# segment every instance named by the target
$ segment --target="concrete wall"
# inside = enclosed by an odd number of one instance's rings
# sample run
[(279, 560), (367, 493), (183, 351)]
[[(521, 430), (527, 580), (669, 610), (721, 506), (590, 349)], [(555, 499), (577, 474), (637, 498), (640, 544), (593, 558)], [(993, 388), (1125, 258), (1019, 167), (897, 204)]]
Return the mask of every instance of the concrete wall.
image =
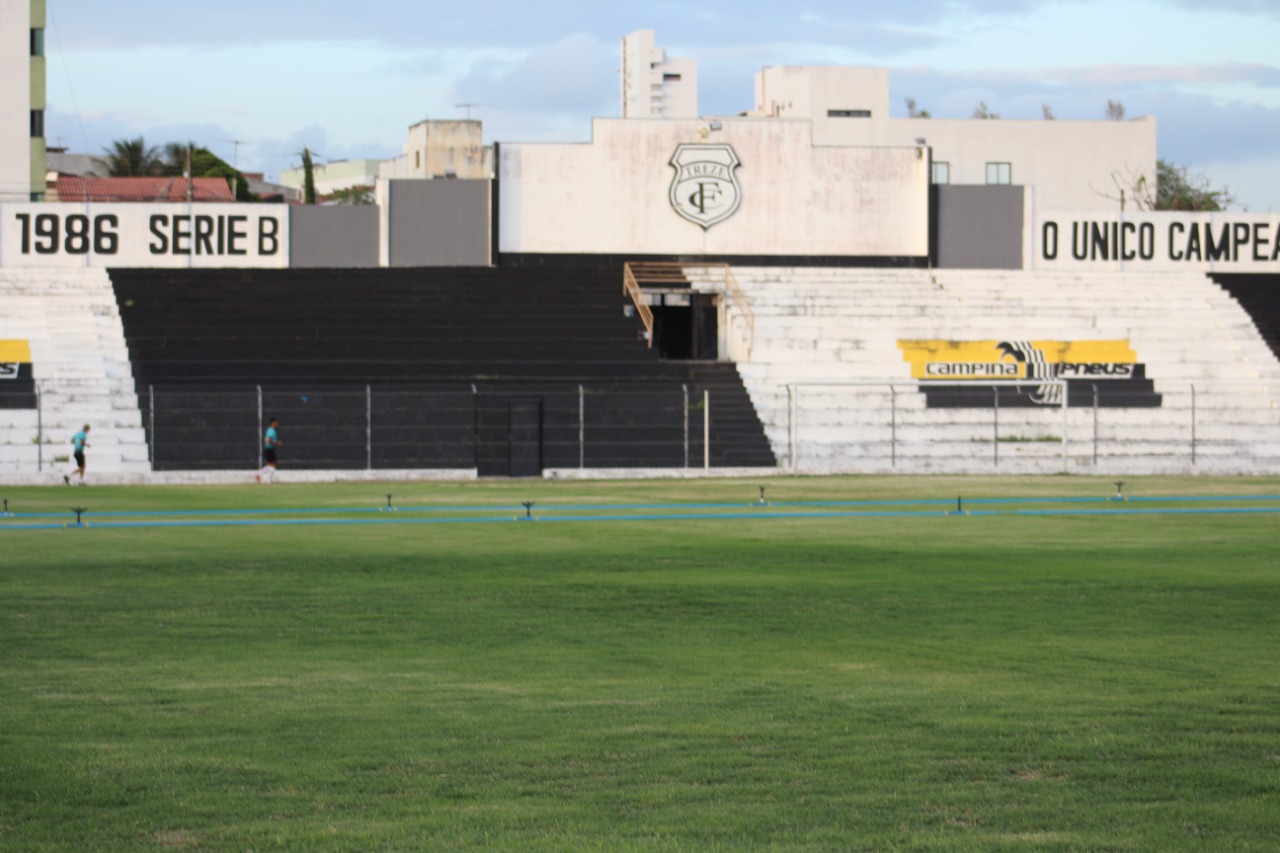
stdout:
[(30, 56), (31, 0), (0, 0), (0, 201), (30, 201), (32, 184), (30, 121), (32, 64)]
[(331, 206), (297, 206), (289, 208), (290, 232), (289, 267), (376, 267), (379, 263), (379, 210), (371, 205), (335, 205)]
[[(592, 142), (585, 144), (503, 144), (499, 156), (499, 252), (628, 255), (922, 258), (928, 254), (928, 159), (915, 148), (834, 148), (814, 146), (809, 121), (722, 119), (718, 128), (706, 121), (595, 119)], [(692, 160), (723, 158), (731, 147), (738, 166), (707, 169), (706, 186), (720, 201), (735, 193), (737, 206), (727, 218), (704, 227), (676, 210), (688, 205), (703, 180), (672, 165), (683, 145)], [(728, 185), (731, 172), (737, 189)]]
[(488, 180), (403, 180), (381, 182), (380, 190), (384, 195), (382, 221), (383, 243), (380, 256), (384, 266), (489, 266), (492, 258), (490, 235), (492, 182)]
[(410, 126), (401, 156), (382, 162), (378, 169), (378, 178), (388, 180), (414, 178), (491, 179), (494, 173), (493, 148), (483, 144), (482, 123), (478, 120), (429, 120)]
[[(774, 66), (758, 71), (755, 80), (756, 112), (762, 116), (784, 118), (812, 118), (821, 125), (831, 112), (867, 111), (869, 116), (834, 116), (831, 125), (838, 127), (846, 122), (861, 123), (866, 127), (889, 120), (889, 71), (883, 68)], [(910, 139), (897, 144), (910, 144)]]
[(936, 186), (935, 217), (937, 233), (935, 265), (940, 268), (975, 269), (1021, 269), (1023, 264), (1024, 188), (1013, 186), (941, 186)]
[[(909, 146), (922, 137), (931, 150), (933, 162), (949, 164), (951, 184), (985, 185), (987, 163), (1010, 163), (1011, 184), (1036, 188), (1028, 203), (1042, 210), (1119, 210), (1121, 190), (1129, 200), (1155, 186), (1157, 126), (1153, 116), (1127, 121), (891, 118), (889, 114), (889, 74), (885, 69), (854, 67), (779, 67), (765, 69), (756, 76), (757, 112), (763, 116), (813, 120), (813, 144), (824, 146)], [(870, 110), (870, 117), (831, 116), (828, 111)]]
[[(380, 166), (382, 161), (373, 159), (356, 159), (316, 165), (312, 168), (317, 196), (324, 197), (338, 190), (356, 187), (373, 187), (376, 182)], [(305, 183), (305, 168), (298, 167), (281, 172), (279, 182), (283, 186), (300, 191), (300, 195)]]

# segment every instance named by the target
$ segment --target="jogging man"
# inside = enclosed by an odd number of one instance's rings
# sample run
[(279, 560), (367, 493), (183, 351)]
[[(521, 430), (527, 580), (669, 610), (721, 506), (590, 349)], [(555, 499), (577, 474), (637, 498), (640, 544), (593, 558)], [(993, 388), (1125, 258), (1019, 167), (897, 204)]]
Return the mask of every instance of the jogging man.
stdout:
[(282, 443), (278, 435), (278, 429), (279, 423), (277, 418), (271, 418), (263, 440), (263, 457), (265, 464), (261, 471), (254, 478), (259, 482), (264, 482), (264, 475), (266, 478), (265, 482), (269, 483), (273, 481), (275, 472), (277, 468), (277, 454), (276, 450)]
[[(74, 434), (71, 440), (73, 445), (74, 457), (77, 467), (72, 474), (78, 477), (78, 485), (82, 486), (86, 485), (85, 478), (86, 462), (85, 451), (89, 446), (87, 438), (91, 428), (86, 422), (81, 430)], [(64, 483), (71, 485), (71, 475), (64, 475)]]

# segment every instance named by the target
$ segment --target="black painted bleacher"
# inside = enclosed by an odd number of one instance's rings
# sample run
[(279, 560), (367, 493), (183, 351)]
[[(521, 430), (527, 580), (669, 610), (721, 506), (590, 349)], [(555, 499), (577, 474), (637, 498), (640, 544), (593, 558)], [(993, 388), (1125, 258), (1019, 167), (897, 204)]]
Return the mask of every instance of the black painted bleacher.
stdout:
[(1215, 273), (1211, 277), (1245, 308), (1262, 336), (1276, 356), (1280, 359), (1280, 275), (1252, 274), (1225, 274)]
[[(624, 315), (620, 268), (281, 270), (189, 270), (125, 269), (111, 270), (156, 470), (249, 468), (257, 464), (260, 416), (281, 418), (282, 467), (323, 469), (478, 468), (482, 475), (530, 474), (552, 467), (670, 467), (702, 464), (702, 391), (710, 390), (712, 466), (771, 466), (776, 463), (733, 364), (663, 360), (640, 339), (639, 319)], [(689, 399), (689, 427), (685, 429), (685, 393)]]

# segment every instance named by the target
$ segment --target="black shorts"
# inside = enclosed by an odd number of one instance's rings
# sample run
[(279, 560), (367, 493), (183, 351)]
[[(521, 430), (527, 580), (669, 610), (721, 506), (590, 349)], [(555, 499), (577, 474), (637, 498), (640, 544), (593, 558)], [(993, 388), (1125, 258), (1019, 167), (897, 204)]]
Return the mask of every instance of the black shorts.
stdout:
[(266, 447), (263, 451), (263, 457), (266, 464), (275, 465), (277, 461), (276, 449), (272, 447)]
[(83, 451), (75, 451), (73, 455), (79, 469), (85, 467), (85, 455)]

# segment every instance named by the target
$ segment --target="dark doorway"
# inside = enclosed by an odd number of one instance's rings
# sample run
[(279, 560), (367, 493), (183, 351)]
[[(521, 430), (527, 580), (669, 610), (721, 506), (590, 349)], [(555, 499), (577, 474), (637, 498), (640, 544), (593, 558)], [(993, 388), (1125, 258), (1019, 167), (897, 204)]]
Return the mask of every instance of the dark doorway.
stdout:
[(543, 401), (540, 396), (480, 395), (476, 408), (475, 439), (477, 472), (480, 476), (501, 477), (541, 476), (543, 464)]
[(662, 358), (672, 360), (716, 360), (718, 356), (718, 315), (715, 295), (687, 292), (663, 293), (652, 307), (654, 315), (654, 345)]

